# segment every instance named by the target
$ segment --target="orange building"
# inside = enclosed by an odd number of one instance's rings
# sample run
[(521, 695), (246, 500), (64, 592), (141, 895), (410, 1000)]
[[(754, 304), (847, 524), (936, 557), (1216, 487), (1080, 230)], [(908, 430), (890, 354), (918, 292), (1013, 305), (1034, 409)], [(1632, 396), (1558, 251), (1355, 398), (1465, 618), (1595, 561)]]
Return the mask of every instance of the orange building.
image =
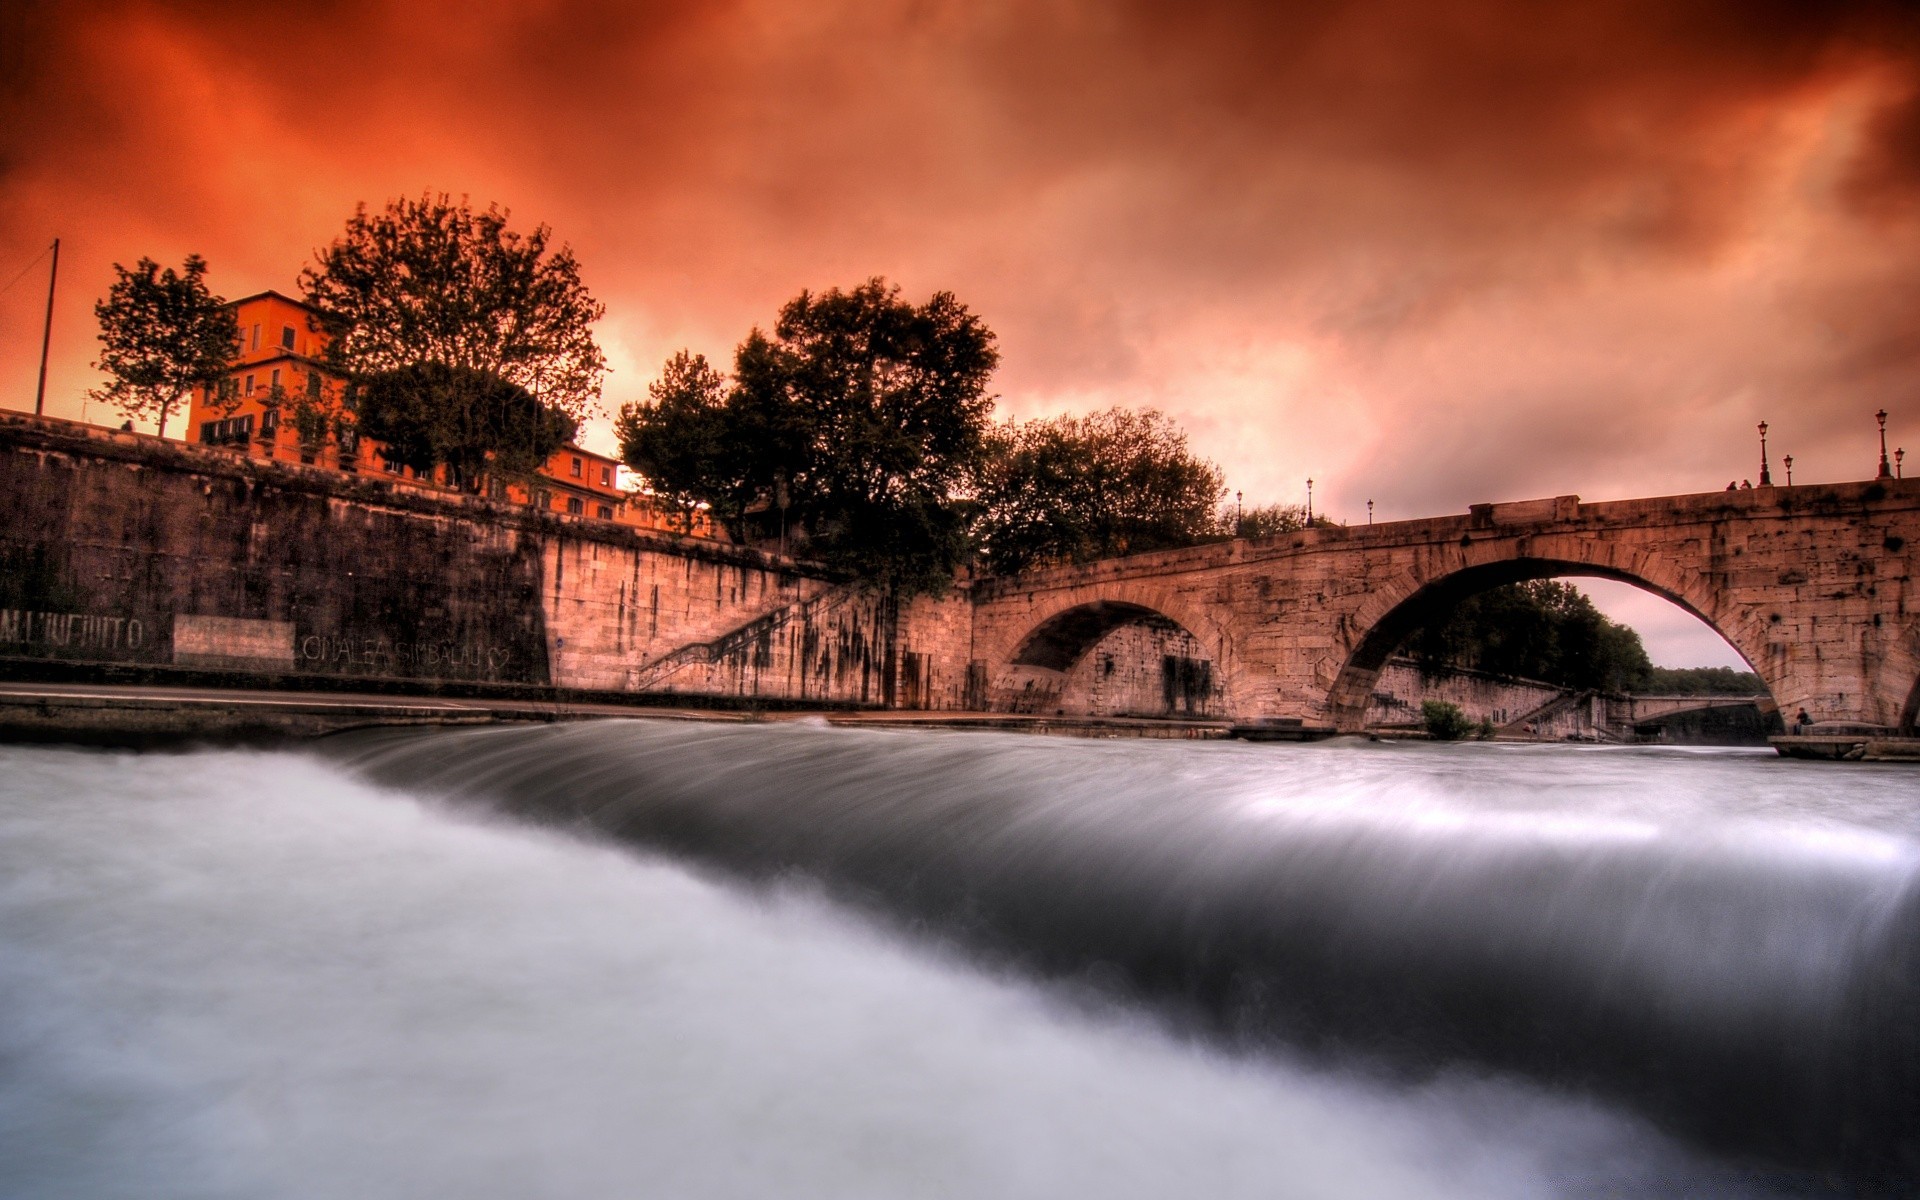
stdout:
[[(234, 302), (242, 346), (227, 377), (212, 387), (196, 389), (189, 402), (188, 440), (265, 459), (368, 474), (416, 487), (452, 491), (444, 467), (424, 474), (387, 461), (379, 443), (358, 436), (342, 405), (346, 382), (321, 359), (327, 336), (312, 325), (309, 305), (269, 290)], [(682, 532), (683, 521), (644, 495), (620, 487), (619, 461), (569, 443), (548, 461), (530, 486), (493, 484), (493, 495), (544, 510), (641, 528)], [(698, 513), (691, 533), (711, 538), (720, 536), (705, 513)]]

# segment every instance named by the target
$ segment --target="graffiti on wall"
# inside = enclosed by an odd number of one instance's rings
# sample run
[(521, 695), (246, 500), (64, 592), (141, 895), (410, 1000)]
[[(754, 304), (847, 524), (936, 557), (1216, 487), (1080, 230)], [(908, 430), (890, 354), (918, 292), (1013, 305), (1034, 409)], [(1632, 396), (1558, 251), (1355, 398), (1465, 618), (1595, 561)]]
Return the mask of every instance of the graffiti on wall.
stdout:
[(30, 647), (70, 652), (87, 651), (98, 653), (139, 652), (150, 648), (153, 632), (148, 624), (137, 618), (16, 609), (0, 609), (0, 645)]
[(512, 649), (451, 640), (414, 642), (394, 641), (375, 636), (332, 635), (312, 634), (301, 638), (297, 644), (302, 665), (330, 668), (352, 667), (406, 674), (439, 674), (496, 673), (513, 664)]

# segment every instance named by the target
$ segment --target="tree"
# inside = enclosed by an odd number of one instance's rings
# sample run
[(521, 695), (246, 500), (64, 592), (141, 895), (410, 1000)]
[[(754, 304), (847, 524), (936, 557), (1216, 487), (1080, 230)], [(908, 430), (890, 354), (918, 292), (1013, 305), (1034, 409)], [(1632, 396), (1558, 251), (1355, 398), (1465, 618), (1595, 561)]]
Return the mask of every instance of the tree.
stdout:
[(1749, 671), (1738, 671), (1725, 667), (1689, 668), (1670, 668), (1654, 667), (1642, 685), (1645, 693), (1661, 695), (1764, 695), (1769, 690), (1758, 675)]
[(1190, 454), (1184, 433), (1159, 411), (1115, 408), (1081, 417), (1067, 416), (1006, 425), (996, 434), (992, 455), (979, 481), (977, 535), (988, 566), (1000, 574), (1051, 561), (1075, 562), (1194, 544), (1219, 536), (1216, 507), (1225, 489), (1219, 468)]
[[(1307, 524), (1304, 506), (1276, 503), (1247, 509), (1222, 509), (1218, 523), (1225, 536), (1231, 538), (1263, 538), (1305, 529)], [(1315, 526), (1329, 524), (1325, 518), (1314, 518)]]
[(680, 504), (708, 503), (716, 516), (740, 531), (752, 510), (778, 510), (800, 533), (811, 556), (899, 594), (944, 590), (967, 553), (964, 500), (985, 454), (992, 399), (985, 389), (998, 360), (992, 332), (950, 293), (938, 292), (920, 306), (900, 299), (899, 289), (876, 277), (848, 291), (804, 292), (782, 308), (770, 336), (755, 328), (737, 348), (730, 384), (697, 356), (676, 355), (651, 391), (651, 403), (623, 406), (618, 423), (625, 460)]
[(1574, 585), (1554, 580), (1540, 580), (1494, 588), (1465, 599), (1444, 619), (1420, 630), (1407, 645), (1425, 671), (1464, 666), (1496, 674), (1533, 679), (1568, 688), (1628, 692), (1643, 686), (1654, 670), (1636, 631), (1607, 619)]
[(573, 437), (578, 425), (568, 414), (538, 402), (529, 391), (500, 377), (477, 370), (428, 362), (378, 373), (355, 386), (353, 405), (357, 432), (384, 444), (387, 460), (425, 472), (442, 463), (449, 466), (455, 484), (474, 487), (485, 476), (527, 478)]
[(626, 464), (645, 477), (657, 501), (681, 512), (684, 527), (691, 530), (692, 514), (705, 503), (718, 521), (736, 527), (757, 495), (744, 461), (749, 439), (731, 427), (728, 379), (702, 356), (680, 351), (665, 363), (661, 377), (649, 385), (650, 405), (623, 404), (614, 424)]
[(570, 433), (595, 408), (606, 363), (590, 329), (605, 311), (583, 285), (570, 247), (553, 248), (551, 230), (543, 224), (524, 236), (507, 228), (508, 211), (492, 206), (482, 212), (442, 195), (392, 201), (380, 214), (358, 207), (343, 237), (318, 253), (299, 281), (320, 328), (329, 335), (326, 359), (350, 381), (349, 398), (367, 435), (402, 449), (398, 460), (425, 470), (445, 461), (471, 486), (481, 478), (475, 456), (506, 475), (538, 465), (559, 446), (549, 436), (558, 427)]
[(157, 419), (159, 435), (164, 436), (169, 415), (196, 387), (216, 385), (226, 373), (239, 351), (240, 335), (233, 311), (205, 285), (206, 263), (197, 255), (189, 255), (178, 273), (143, 256), (132, 270), (115, 263), (117, 278), (106, 298), (95, 305), (103, 351), (95, 366), (113, 377), (109, 385), (89, 392), (92, 398), (112, 405), (131, 418)]

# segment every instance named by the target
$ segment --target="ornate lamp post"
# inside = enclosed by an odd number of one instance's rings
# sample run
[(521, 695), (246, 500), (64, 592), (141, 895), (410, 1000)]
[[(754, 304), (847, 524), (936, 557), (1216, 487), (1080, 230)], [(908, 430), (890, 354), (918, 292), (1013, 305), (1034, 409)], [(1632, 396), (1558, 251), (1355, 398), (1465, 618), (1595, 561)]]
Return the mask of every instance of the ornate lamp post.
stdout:
[(1244, 537), (1243, 516), (1243, 493), (1237, 489), (1235, 493), (1236, 501), (1236, 519), (1234, 533), (1235, 538)]
[(1792, 487), (1792, 474), (1793, 456), (1787, 454), (1783, 459), (1783, 463), (1787, 473), (1787, 485)]
[(1306, 479), (1307, 496), (1306, 513), (1306, 526), (1311, 527), (1313, 519), (1312, 506), (1312, 495), (1313, 481), (1310, 477)]
[(1373, 523), (1374, 501), (1370, 498), (1367, 502), (1368, 522), (1369, 527)]
[(1877, 477), (1882, 479), (1893, 477), (1886, 446), (1885, 431), (1887, 415), (1886, 410), (1882, 409), (1875, 414), (1879, 426), (1880, 452)]
[(1904, 448), (1897, 448), (1894, 452), (1895, 474), (1895, 478), (1904, 478), (1901, 467), (1904, 457)]
[(1768, 426), (1768, 422), (1762, 421), (1758, 425), (1761, 449), (1761, 462), (1759, 480), (1759, 486), (1765, 487), (1772, 486), (1767, 454), (1766, 442)]

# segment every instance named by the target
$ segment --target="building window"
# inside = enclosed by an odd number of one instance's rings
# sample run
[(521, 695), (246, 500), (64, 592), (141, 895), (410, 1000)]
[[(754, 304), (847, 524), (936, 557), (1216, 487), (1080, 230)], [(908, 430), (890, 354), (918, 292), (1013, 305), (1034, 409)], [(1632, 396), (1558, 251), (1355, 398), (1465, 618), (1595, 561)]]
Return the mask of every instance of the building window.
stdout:
[(270, 386), (272, 390), (279, 390), (281, 381), (281, 369), (272, 369)]
[(315, 372), (310, 372), (307, 376), (307, 394), (312, 399), (317, 400), (321, 397), (322, 381), (320, 375)]
[(246, 394), (251, 395), (255, 389), (255, 377), (252, 373), (245, 376), (244, 390)]
[(602, 486), (608, 487), (612, 486), (612, 467), (602, 465), (600, 472), (600, 481)]
[(577, 497), (569, 497), (567, 500), (567, 513), (574, 515), (579, 515), (583, 513), (584, 509), (583, 501)]
[(578, 457), (571, 458), (571, 477), (578, 478), (582, 477), (583, 471), (583, 465), (582, 460)]
[(602, 504), (597, 506), (597, 516), (602, 520), (612, 520), (614, 516), (613, 509), (608, 505)]
[(258, 350), (260, 346), (261, 336), (261, 326), (256, 324), (251, 327), (250, 334), (250, 350)]
[(283, 348), (290, 351), (294, 349), (295, 345), (295, 331), (293, 327), (289, 326), (283, 326), (281, 336), (281, 344)]

